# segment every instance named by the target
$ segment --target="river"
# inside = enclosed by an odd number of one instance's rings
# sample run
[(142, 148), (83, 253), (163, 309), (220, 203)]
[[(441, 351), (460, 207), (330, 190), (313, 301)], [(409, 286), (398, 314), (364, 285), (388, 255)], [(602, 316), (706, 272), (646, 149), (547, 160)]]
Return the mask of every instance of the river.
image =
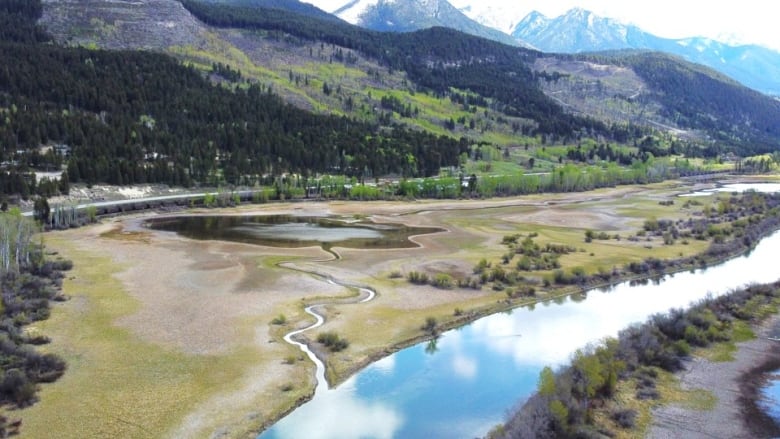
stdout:
[(556, 366), (565, 363), (575, 350), (607, 337), (632, 324), (644, 321), (649, 315), (685, 306), (710, 294), (719, 295), (751, 283), (773, 282), (778, 278), (775, 258), (780, 252), (780, 232), (764, 239), (748, 254), (709, 268), (669, 275), (660, 280), (637, 285), (622, 283), (607, 290), (592, 290), (584, 294), (484, 317), (467, 326), (444, 333), (437, 341), (418, 345), (402, 350), (367, 367), (336, 388), (323, 391), (263, 433), (259, 438), (395, 438), (469, 437), (482, 436), (495, 425), (502, 422), (507, 411), (535, 391), (539, 372), (546, 365)]

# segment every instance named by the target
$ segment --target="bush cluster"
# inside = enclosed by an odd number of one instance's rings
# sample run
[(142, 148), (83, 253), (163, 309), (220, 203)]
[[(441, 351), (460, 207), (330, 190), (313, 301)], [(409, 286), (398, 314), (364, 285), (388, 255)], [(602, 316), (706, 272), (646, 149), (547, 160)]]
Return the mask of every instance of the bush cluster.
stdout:
[(331, 331), (327, 332), (323, 332), (318, 335), (317, 341), (322, 344), (333, 352), (337, 352), (341, 351), (345, 349), (349, 346), (349, 342), (344, 338), (340, 337), (336, 332)]
[(0, 317), (0, 404), (9, 404), (21, 407), (32, 404), (36, 399), (37, 383), (56, 381), (64, 372), (67, 364), (55, 354), (42, 354), (29, 346), (48, 343), (49, 339), (41, 334), (25, 332), (24, 327), (28, 324), (48, 318), (50, 314), (50, 300), (64, 300), (60, 292), (63, 275), (62, 271), (73, 267), (70, 261), (57, 260), (41, 262), (20, 267), (18, 271), (7, 271), (0, 279), (2, 310)]
[[(773, 284), (752, 286), (721, 297), (704, 299), (687, 311), (677, 309), (650, 317), (644, 324), (631, 326), (621, 331), (616, 339), (608, 339), (600, 345), (576, 352), (570, 364), (555, 372), (545, 367), (540, 376), (538, 391), (520, 408), (514, 413), (502, 428), (494, 430), (492, 437), (532, 438), (547, 437), (587, 437), (604, 432), (603, 426), (594, 425), (593, 408), (603, 406), (605, 400), (612, 398), (618, 380), (634, 380), (637, 399), (657, 399), (661, 396), (656, 388), (657, 370), (661, 369), (672, 372), (680, 370), (684, 359), (689, 355), (691, 345), (706, 346), (713, 342), (730, 340), (734, 321), (738, 319), (751, 321), (766, 317), (780, 296), (780, 281)], [(616, 409), (610, 416), (620, 428), (632, 428), (637, 414), (631, 410)]]

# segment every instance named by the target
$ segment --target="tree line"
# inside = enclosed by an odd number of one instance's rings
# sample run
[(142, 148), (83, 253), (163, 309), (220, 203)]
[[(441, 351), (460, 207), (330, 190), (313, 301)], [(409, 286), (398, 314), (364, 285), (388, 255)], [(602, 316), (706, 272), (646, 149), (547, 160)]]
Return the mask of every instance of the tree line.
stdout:
[[(31, 346), (49, 343), (49, 338), (42, 334), (25, 330), (25, 326), (50, 317), (50, 301), (64, 300), (61, 290), (63, 271), (69, 270), (72, 265), (68, 260), (48, 260), (44, 255), (43, 246), (32, 238), (39, 229), (32, 219), (24, 217), (17, 211), (0, 214), (0, 288), (2, 292), (0, 314), (0, 406), (24, 407), (35, 402), (39, 383), (51, 382), (57, 379), (65, 372), (66, 364), (61, 358), (53, 354), (42, 354)], [(7, 418), (0, 416), (0, 433), (5, 434), (10, 426), (6, 424)]]
[[(768, 316), (767, 310), (774, 308), (780, 294), (780, 282), (772, 284), (751, 286), (717, 298), (704, 299), (687, 311), (677, 309), (650, 317), (644, 324), (637, 324), (621, 331), (616, 338), (610, 338), (598, 345), (577, 351), (569, 364), (555, 371), (548, 367), (541, 371), (537, 392), (510, 415), (506, 423), (494, 429), (487, 437), (494, 438), (529, 438), (600, 437), (608, 432), (614, 435), (614, 429), (631, 430), (635, 425), (638, 414), (635, 409), (622, 406), (615, 398), (619, 381), (634, 383), (634, 396), (639, 400), (657, 399), (661, 397), (656, 385), (660, 371), (676, 372), (682, 368), (683, 361), (689, 358), (693, 348), (708, 346), (716, 342), (737, 340), (741, 324), (759, 322)], [(595, 412), (600, 409), (605, 411), (610, 422), (596, 420)], [(601, 409), (607, 404), (613, 406), (608, 410)]]

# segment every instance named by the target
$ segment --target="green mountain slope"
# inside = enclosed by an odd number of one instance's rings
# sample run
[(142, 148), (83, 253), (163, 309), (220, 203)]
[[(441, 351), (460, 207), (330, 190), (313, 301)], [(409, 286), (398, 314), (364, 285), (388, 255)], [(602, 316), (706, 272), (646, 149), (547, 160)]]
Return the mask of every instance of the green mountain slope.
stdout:
[[(530, 66), (540, 57), (541, 53), (508, 46), (463, 34), (449, 29), (437, 28), (403, 34), (382, 34), (352, 27), (342, 23), (332, 23), (268, 13), (264, 9), (208, 5), (192, 0), (183, 0), (183, 4), (200, 19), (217, 26), (262, 30), (272, 29), (302, 38), (319, 40), (355, 50), (379, 60), (382, 64), (405, 71), (416, 84), (438, 93), (445, 93), (451, 87), (468, 90), (484, 97), (494, 99), (499, 105), (498, 110), (507, 115), (530, 118), (538, 124), (537, 133), (564, 135), (580, 130), (602, 134), (610, 133), (607, 126), (589, 117), (574, 116), (564, 111), (559, 102), (544, 94), (538, 82), (551, 80), (545, 71), (534, 71)], [(780, 111), (776, 101), (741, 86), (713, 71), (671, 57), (650, 53), (637, 53), (630, 56), (624, 55), (574, 58), (581, 60), (628, 67), (642, 80), (646, 91), (639, 100), (646, 105), (658, 108), (657, 117), (677, 128), (703, 131), (711, 138), (727, 144), (713, 149), (736, 148), (741, 154), (773, 150), (778, 146)]]
[[(390, 174), (411, 176), (436, 174), (441, 166), (454, 166), (487, 153), (476, 145), (494, 145), (519, 164), (549, 168), (566, 160), (591, 161), (595, 155), (566, 149), (588, 140), (601, 151), (613, 143), (626, 145), (619, 154), (596, 154), (626, 163), (684, 150), (688, 155), (711, 156), (728, 150), (743, 155), (777, 150), (779, 104), (674, 58), (631, 54), (563, 58), (505, 45), (439, 27), (406, 34), (387, 34), (365, 30), (333, 19), (318, 19), (277, 8), (239, 7), (184, 0), (184, 4), (160, 0), (126, 3), (91, 0), (88, 10), (68, 1), (50, 0), (39, 23), (53, 33), (57, 43), (87, 46), (91, 50), (36, 44), (44, 33), (33, 24), (41, 9), (4, 11), (26, 17), (2, 45), (3, 59), (14, 60), (0, 68), (0, 142), (4, 193), (23, 192), (27, 169), (55, 168), (67, 162), (71, 181), (122, 183), (163, 182), (174, 184), (248, 184), (288, 173), (342, 173), (363, 178)], [(93, 50), (104, 46), (114, 48), (144, 48), (176, 55), (186, 66), (161, 53)], [(68, 159), (51, 151), (71, 151)], [(583, 98), (580, 90), (598, 90)], [(1, 0), (0, 4), (12, 5), (19, 0)]]
[[(466, 145), (452, 137), (443, 137), (399, 127), (380, 129), (376, 125), (335, 116), (313, 114), (287, 105), (263, 86), (240, 83), (232, 87), (215, 86), (195, 70), (183, 66), (169, 56), (146, 52), (117, 52), (2, 41), (0, 45), (0, 58), (15, 61), (0, 68), (0, 113), (4, 122), (0, 125), (0, 159), (10, 171), (0, 172), (0, 193), (24, 193), (32, 189), (21, 175), (29, 168), (49, 164), (56, 169), (63, 160), (49, 145), (66, 145), (69, 152), (67, 167), (70, 181), (105, 182), (116, 184), (159, 182), (180, 185), (207, 183), (252, 184), (259, 178), (287, 173), (335, 172), (348, 175), (369, 176), (393, 173), (412, 176), (436, 174), (441, 166), (456, 165)], [(223, 66), (215, 66), (213, 76), (239, 78), (239, 73)], [(29, 24), (34, 18), (34, 12), (24, 16)]]

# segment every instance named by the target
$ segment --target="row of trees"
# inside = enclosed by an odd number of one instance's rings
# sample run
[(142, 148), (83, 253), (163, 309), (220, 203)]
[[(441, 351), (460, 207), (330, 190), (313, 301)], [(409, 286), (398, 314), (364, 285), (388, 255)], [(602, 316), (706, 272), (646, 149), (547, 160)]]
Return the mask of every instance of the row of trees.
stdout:
[(38, 230), (34, 223), (17, 212), (15, 213), (4, 213), (0, 214), (0, 277), (10, 273), (17, 273), (21, 268), (31, 265), (33, 254), (38, 254), (39, 251), (33, 242), (33, 237)]
[[(30, 347), (46, 343), (50, 340), (42, 334), (23, 330), (26, 325), (50, 317), (50, 300), (63, 300), (60, 290), (63, 276), (62, 271), (71, 269), (71, 262), (62, 260), (52, 261), (44, 259), (42, 244), (34, 242), (34, 235), (39, 229), (32, 219), (24, 217), (17, 210), (9, 213), (0, 213), (0, 286), (2, 307), (0, 307), (0, 405), (27, 406), (35, 401), (38, 383), (54, 381), (64, 373), (66, 366), (64, 360), (53, 354), (42, 354)], [(0, 425), (1, 431), (7, 425)]]

